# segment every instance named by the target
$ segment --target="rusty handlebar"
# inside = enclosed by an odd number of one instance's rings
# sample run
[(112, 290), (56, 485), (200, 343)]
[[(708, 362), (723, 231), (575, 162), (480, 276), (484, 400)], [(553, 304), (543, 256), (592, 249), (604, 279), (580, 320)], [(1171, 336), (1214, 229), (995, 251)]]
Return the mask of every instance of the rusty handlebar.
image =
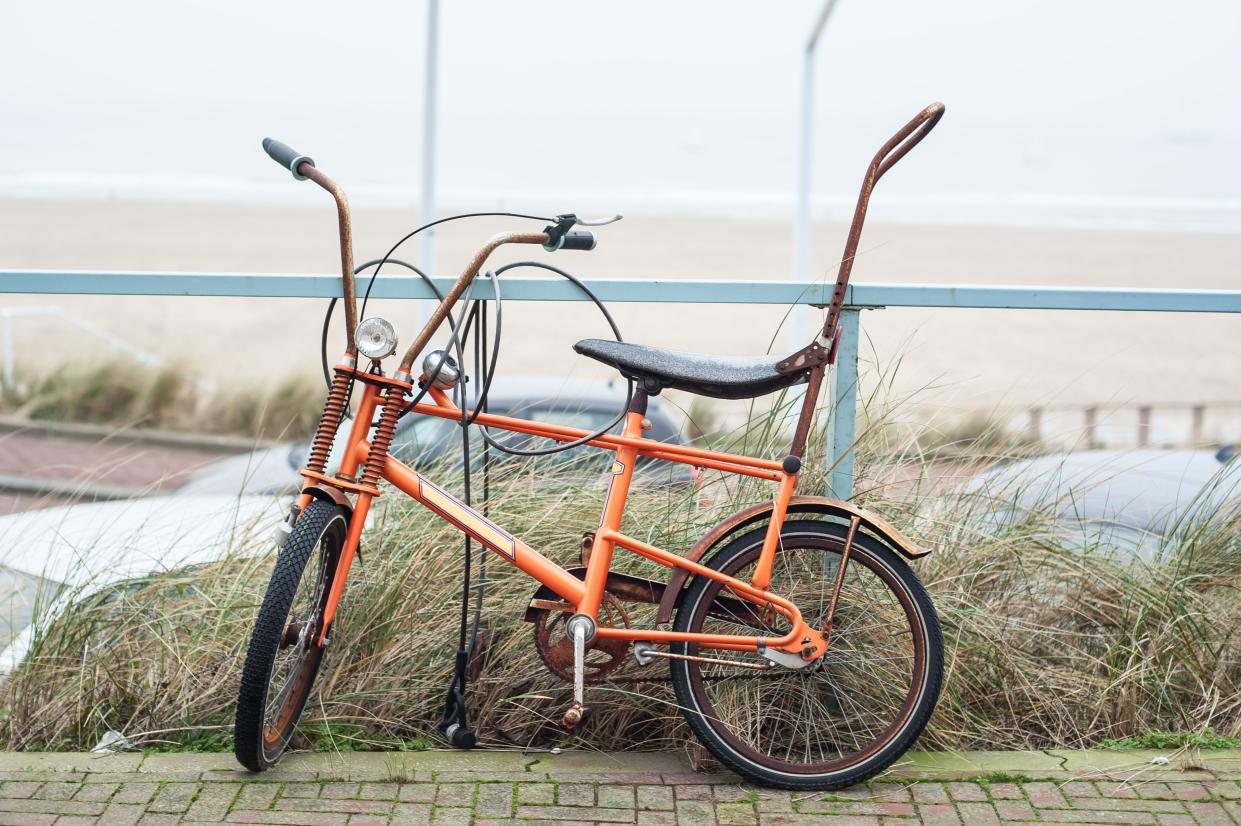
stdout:
[(822, 340), (831, 342), (838, 322), (873, 188), (880, 178), (926, 136), (935, 126), (945, 112), (945, 105), (937, 102), (928, 106), (890, 138), (873, 158), (862, 184), (843, 254), (831, 303), (822, 333)]
[(357, 324), (357, 314), (351, 226), (348, 202), (343, 192), (336, 183), (316, 168), (313, 159), (272, 138), (265, 138), (262, 142), (263, 148), (272, 159), (290, 171), (297, 180), (311, 180), (333, 195), (337, 208), (340, 242), (344, 309), (347, 344), (346, 351), (350, 357), (356, 357), (355, 331)]

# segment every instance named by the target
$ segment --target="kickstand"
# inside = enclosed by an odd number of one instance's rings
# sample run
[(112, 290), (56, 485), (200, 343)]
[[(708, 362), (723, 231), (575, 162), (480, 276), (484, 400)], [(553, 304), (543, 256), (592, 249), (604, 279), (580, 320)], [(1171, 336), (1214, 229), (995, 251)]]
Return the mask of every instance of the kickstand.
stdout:
[(468, 727), (467, 709), (465, 699), (466, 671), (469, 659), (468, 653), (462, 649), (457, 651), (454, 673), (445, 702), (445, 710), (438, 727), (454, 748), (465, 749), (473, 748), (476, 743), (476, 736)]

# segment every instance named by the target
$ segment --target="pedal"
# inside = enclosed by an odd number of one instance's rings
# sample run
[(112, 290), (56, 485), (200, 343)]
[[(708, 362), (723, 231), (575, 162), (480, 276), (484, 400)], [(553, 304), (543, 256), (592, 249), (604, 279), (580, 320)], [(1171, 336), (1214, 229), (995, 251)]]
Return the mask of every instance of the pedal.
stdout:
[(566, 711), (563, 716), (562, 723), (564, 729), (572, 735), (576, 736), (584, 729), (591, 714), (591, 709), (578, 702), (574, 702)]

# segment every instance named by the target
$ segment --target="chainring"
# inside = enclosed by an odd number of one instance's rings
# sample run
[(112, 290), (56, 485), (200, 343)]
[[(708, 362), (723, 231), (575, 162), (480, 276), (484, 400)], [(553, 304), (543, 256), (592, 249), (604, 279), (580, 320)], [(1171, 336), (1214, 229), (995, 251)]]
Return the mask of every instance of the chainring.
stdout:
[[(573, 607), (567, 603), (542, 603), (563, 605), (563, 611), (548, 607), (536, 607), (533, 623), (534, 645), (540, 658), (549, 671), (567, 682), (573, 682), (574, 655), (572, 639), (565, 630), (565, 622), (573, 614)], [(585, 647), (584, 683), (595, 684), (603, 681), (624, 663), (630, 648), (629, 640), (598, 636)], [(600, 624), (612, 627), (630, 627), (630, 619), (621, 602), (613, 595), (605, 593), (598, 614)]]

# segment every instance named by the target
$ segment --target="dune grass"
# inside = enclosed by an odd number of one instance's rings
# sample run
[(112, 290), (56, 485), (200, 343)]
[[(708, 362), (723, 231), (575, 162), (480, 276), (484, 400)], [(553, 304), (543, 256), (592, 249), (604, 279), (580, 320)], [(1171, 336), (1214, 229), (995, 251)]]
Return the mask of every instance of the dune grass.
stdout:
[[(977, 749), (1089, 747), (1168, 729), (1217, 732), (1219, 738), (1241, 737), (1241, 512), (1236, 508), (1192, 511), (1150, 558), (1136, 558), (1099, 542), (1080, 547), (1053, 523), (1054, 506), (1014, 511), (998, 492), (965, 491), (950, 480), (962, 468), (1023, 449), (989, 438), (974, 451), (954, 450), (951, 468), (918, 432), (886, 427), (874, 416), (859, 447), (859, 503), (882, 514), (934, 554), (914, 564), (940, 611), (947, 651), (944, 692), (920, 747)], [(42, 626), (26, 662), (4, 682), (0, 741), (8, 749), (90, 748), (108, 728), (123, 732), (136, 746), (226, 748), (244, 647), (272, 564), (272, 549), (258, 539), (205, 568), (159, 576), (89, 596)], [(461, 541), (455, 530), (391, 493), (381, 498), (332, 641), (328, 660), (297, 745), (316, 749), (419, 748), (432, 742), (451, 668), (460, 598)], [(531, 648), (531, 628), (521, 617), (536, 584), (493, 558), (486, 567), (484, 649), (470, 703), (483, 744), (491, 746), (552, 746), (564, 740), (556, 722), (570, 698), (569, 686), (547, 672)], [(492, 485), (491, 517), (561, 564), (575, 564), (582, 532), (595, 526), (603, 487), (595, 474), (567, 474), (564, 467), (511, 464)], [(589, 690), (596, 717), (583, 742), (598, 749), (683, 748), (689, 741), (660, 661), (644, 669), (629, 661), (608, 683)], [(770, 495), (764, 483), (711, 478), (703, 490), (675, 486), (635, 490), (625, 527), (636, 538), (679, 552), (725, 515)], [(717, 440), (759, 455), (780, 456), (786, 446), (776, 412)], [(823, 491), (828, 467), (816, 462), (803, 473), (802, 492)], [(646, 577), (661, 572), (623, 552), (617, 568)], [(649, 622), (651, 609), (639, 607), (630, 613), (633, 624)]]
[(218, 387), (194, 383), (186, 370), (174, 366), (152, 367), (120, 358), (69, 362), (42, 374), (23, 376), (10, 385), (0, 385), (0, 413), (30, 419), (274, 438), (295, 438), (312, 433), (323, 404), (323, 382), (301, 377), (287, 377), (268, 387), (248, 383)]

